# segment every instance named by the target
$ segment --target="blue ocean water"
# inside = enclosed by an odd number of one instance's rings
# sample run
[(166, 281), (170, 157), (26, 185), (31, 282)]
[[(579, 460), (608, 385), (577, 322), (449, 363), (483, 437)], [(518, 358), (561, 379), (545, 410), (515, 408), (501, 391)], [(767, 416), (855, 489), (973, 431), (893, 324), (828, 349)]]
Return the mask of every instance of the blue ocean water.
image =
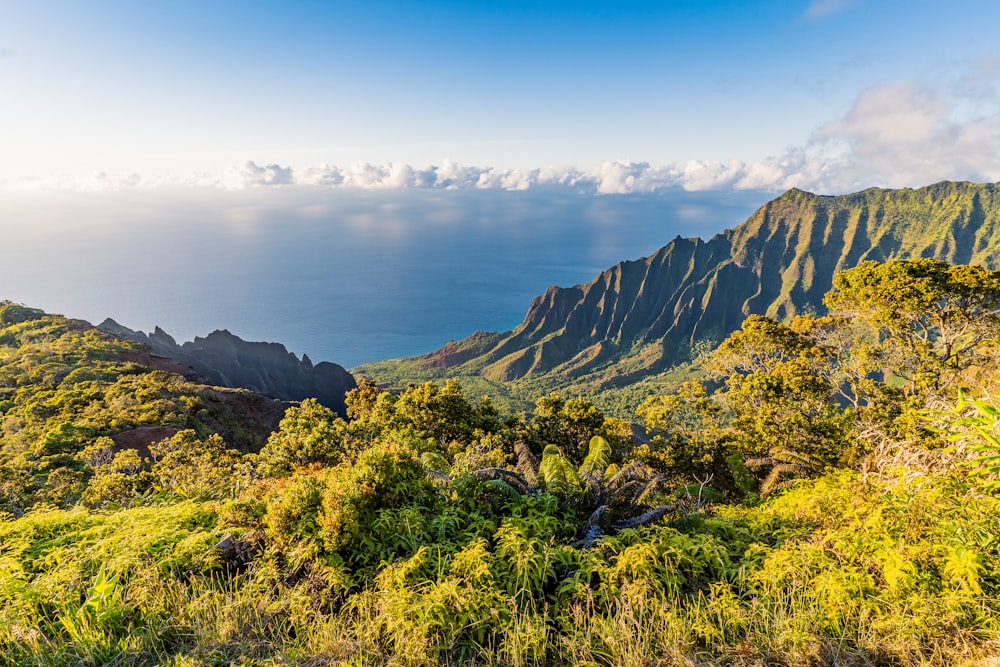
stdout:
[(247, 340), (279, 341), (294, 352), (352, 367), (371, 361), (425, 353), (478, 330), (506, 331), (520, 323), (532, 298), (553, 284), (567, 286), (587, 281), (619, 261), (646, 256), (679, 235), (708, 237), (740, 223), (773, 195), (759, 192), (671, 192), (607, 196), (573, 193), (564, 188), (525, 191), (341, 190), (296, 187), (231, 192), (190, 188), (100, 193), (4, 193), (0, 198), (0, 231), (4, 237), (0, 262), (0, 297), (95, 322), (111, 317), (127, 327), (148, 331), (158, 324), (180, 342), (222, 327)]

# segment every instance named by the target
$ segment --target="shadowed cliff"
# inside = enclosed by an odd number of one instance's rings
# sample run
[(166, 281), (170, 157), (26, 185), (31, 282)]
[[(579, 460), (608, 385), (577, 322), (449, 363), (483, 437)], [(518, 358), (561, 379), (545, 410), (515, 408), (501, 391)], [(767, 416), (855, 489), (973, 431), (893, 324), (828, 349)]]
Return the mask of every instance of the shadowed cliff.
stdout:
[(354, 377), (341, 366), (328, 362), (321, 362), (314, 365), (306, 355), (299, 359), (279, 343), (245, 341), (225, 330), (219, 330), (180, 345), (168, 334), (158, 327), (150, 334), (131, 330), (108, 318), (97, 327), (122, 338), (149, 344), (154, 353), (191, 367), (210, 383), (226, 387), (243, 388), (284, 400), (300, 400), (311, 397), (342, 415), (346, 414), (344, 399), (346, 392), (357, 386)]

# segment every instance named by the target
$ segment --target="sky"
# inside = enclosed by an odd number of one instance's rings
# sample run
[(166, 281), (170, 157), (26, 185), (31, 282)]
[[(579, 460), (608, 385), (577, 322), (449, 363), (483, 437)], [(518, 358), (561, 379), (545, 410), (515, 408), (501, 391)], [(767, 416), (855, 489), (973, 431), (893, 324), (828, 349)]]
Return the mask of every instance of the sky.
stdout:
[(781, 191), (792, 186), (833, 195), (870, 187), (914, 187), (945, 179), (1000, 181), (1000, 2), (980, 0), (607, 1), (268, 1), (0, 0), (0, 190), (115, 190), (181, 184), (226, 189), (277, 186), (392, 188), (405, 187), (522, 189), (553, 185), (604, 194), (654, 191), (665, 188)]

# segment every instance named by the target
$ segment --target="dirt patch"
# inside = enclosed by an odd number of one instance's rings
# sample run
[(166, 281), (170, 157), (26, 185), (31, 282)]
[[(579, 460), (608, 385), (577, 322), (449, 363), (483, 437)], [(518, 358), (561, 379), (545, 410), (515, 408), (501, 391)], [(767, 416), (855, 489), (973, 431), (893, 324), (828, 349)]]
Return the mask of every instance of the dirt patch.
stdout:
[(151, 458), (150, 445), (171, 437), (177, 433), (178, 429), (168, 426), (143, 426), (113, 434), (111, 438), (115, 443), (114, 452), (130, 449), (135, 449), (142, 458)]
[(284, 401), (264, 396), (248, 390), (205, 386), (198, 391), (209, 412), (201, 417), (205, 424), (220, 435), (235, 448), (245, 452), (258, 452), (272, 433), (277, 430), (286, 410), (297, 402)]

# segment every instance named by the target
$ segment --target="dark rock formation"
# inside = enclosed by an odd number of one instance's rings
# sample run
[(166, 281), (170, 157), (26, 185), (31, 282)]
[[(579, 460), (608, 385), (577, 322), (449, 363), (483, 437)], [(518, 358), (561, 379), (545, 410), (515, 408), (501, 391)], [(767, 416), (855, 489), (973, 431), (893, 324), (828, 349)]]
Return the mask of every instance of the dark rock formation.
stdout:
[(299, 359), (279, 343), (245, 341), (225, 330), (219, 330), (180, 345), (168, 334), (157, 326), (151, 334), (131, 330), (108, 318), (98, 326), (99, 329), (125, 339), (146, 343), (151, 347), (153, 353), (190, 367), (209, 383), (225, 387), (242, 388), (284, 400), (300, 400), (312, 397), (342, 415), (346, 414), (344, 399), (346, 392), (357, 386), (353, 376), (341, 366), (328, 362), (321, 362), (314, 365), (306, 355)]

